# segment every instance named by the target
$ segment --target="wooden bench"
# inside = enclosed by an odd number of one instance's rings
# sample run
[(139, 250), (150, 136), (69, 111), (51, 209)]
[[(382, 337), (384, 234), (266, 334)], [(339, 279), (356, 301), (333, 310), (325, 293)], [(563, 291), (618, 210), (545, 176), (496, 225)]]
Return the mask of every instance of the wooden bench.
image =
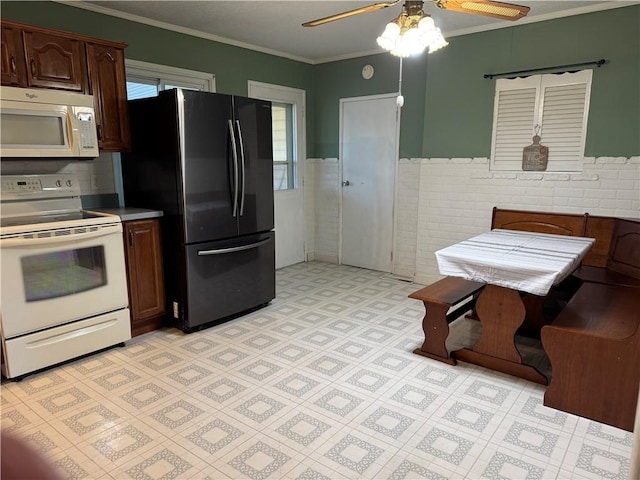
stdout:
[[(446, 277), (409, 295), (409, 298), (417, 299), (423, 302), (426, 312), (422, 324), (425, 340), (421, 347), (415, 349), (413, 353), (454, 365), (456, 364), (455, 359), (451, 358), (446, 348), (446, 341), (449, 331), (449, 323), (474, 307), (477, 293), (484, 287), (483, 283), (472, 281), (457, 277)], [(456, 308), (452, 311), (447, 313), (452, 307)]]
[(551, 325), (543, 327), (541, 335), (543, 346), (550, 360), (552, 368), (552, 380), (544, 395), (544, 405), (588, 418), (632, 432), (637, 404), (640, 381), (640, 293), (636, 288), (585, 282)]
[(595, 238), (596, 243), (582, 263), (581, 267), (574, 272), (574, 276), (582, 281), (612, 285), (640, 287), (640, 220), (624, 219), (609, 217), (594, 217), (588, 216), (587, 227), (585, 236)]

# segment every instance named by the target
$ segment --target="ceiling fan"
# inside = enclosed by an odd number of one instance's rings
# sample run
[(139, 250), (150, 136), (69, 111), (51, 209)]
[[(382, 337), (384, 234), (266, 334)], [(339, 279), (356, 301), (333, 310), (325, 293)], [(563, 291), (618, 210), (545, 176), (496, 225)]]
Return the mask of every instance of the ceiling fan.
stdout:
[[(526, 16), (530, 9), (529, 7), (509, 3), (486, 0), (432, 0), (438, 8), (465, 13), (513, 21)], [(338, 20), (390, 7), (400, 3), (401, 0), (387, 2), (381, 2), (310, 21), (303, 23), (303, 27), (312, 27), (321, 25)], [(405, 1), (405, 9), (410, 10), (422, 10), (423, 1)]]

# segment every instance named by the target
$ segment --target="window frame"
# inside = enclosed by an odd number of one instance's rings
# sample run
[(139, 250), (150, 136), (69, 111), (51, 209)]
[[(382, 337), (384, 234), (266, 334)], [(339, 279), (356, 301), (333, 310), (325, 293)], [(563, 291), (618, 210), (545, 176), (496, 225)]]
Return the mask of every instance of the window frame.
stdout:
[[(576, 72), (557, 74), (546, 74), (515, 78), (496, 80), (492, 132), (490, 166), (491, 171), (522, 171), (522, 148), (532, 144), (537, 125), (539, 127), (540, 143), (549, 147), (549, 157), (546, 172), (582, 172), (583, 164), (593, 71), (588, 69)], [(584, 99), (573, 100), (572, 107), (581, 108), (582, 121), (577, 121), (576, 113), (566, 123), (550, 125), (545, 132), (543, 121), (546, 112), (552, 112), (554, 107), (552, 94), (554, 89), (571, 88), (584, 86)], [(574, 141), (568, 139), (565, 143), (552, 138), (565, 128), (572, 129)], [(505, 157), (505, 150), (513, 150), (513, 160)], [(571, 101), (569, 94), (559, 102)], [(535, 96), (532, 104), (530, 99), (533, 91)], [(509, 141), (518, 145), (509, 147)], [(507, 102), (511, 102), (508, 114)]]
[[(139, 80), (143, 83), (147, 79), (150, 85), (166, 85), (166, 83), (177, 84), (189, 88), (195, 88), (204, 91), (216, 93), (216, 78), (214, 74), (157, 64), (125, 58), (125, 79), (128, 83), (130, 79), (134, 81)], [(118, 200), (119, 206), (124, 206), (124, 189), (122, 179), (122, 170), (120, 152), (114, 152), (112, 156), (113, 160), (113, 170), (115, 182), (115, 189), (118, 196)]]
[(162, 91), (167, 84), (200, 90), (208, 92), (216, 92), (216, 76), (210, 73), (185, 69), (135, 60), (125, 59), (125, 63), (127, 82), (130, 78), (143, 80), (156, 81), (156, 85), (162, 87), (158, 89)]
[(286, 112), (285, 124), (286, 134), (285, 138), (291, 140), (286, 142), (286, 154), (287, 160), (279, 160), (273, 159), (274, 166), (278, 165), (282, 165), (286, 166), (287, 174), (287, 184), (285, 188), (274, 188), (274, 191), (285, 190), (291, 190), (296, 188), (297, 181), (296, 160), (296, 146), (294, 141), (295, 139), (295, 109), (293, 104), (285, 102), (273, 101), (271, 106), (281, 107), (285, 108)]
[(290, 192), (302, 189), (304, 184), (304, 162), (306, 158), (306, 92), (300, 89), (250, 80), (248, 80), (248, 95), (253, 98), (257, 98), (277, 103), (289, 104), (292, 105), (292, 124), (293, 154), (292, 158), (293, 164), (293, 188), (285, 190), (273, 190), (276, 192)]

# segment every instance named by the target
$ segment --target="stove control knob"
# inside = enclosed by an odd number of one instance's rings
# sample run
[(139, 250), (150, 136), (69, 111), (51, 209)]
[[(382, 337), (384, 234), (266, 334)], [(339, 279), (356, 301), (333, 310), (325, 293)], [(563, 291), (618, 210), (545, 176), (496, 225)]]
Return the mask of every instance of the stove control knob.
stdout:
[(72, 181), (70, 179), (66, 181), (66, 185), (69, 187), (73, 186), (72, 185)]
[(59, 180), (56, 181), (56, 186), (59, 187), (63, 186), (62, 185), (62, 182)]

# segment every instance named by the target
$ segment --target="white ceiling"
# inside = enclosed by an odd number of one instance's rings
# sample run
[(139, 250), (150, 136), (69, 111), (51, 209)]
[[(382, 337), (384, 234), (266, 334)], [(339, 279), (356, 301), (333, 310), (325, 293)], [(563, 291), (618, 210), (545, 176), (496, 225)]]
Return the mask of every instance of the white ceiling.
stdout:
[[(379, 2), (379, 0), (343, 1), (316, 1), (308, 0), (286, 1), (224, 1), (220, 0), (198, 1), (60, 1), (62, 3), (190, 34), (314, 64), (380, 52), (375, 41), (386, 24), (400, 13), (402, 4), (311, 28), (300, 26), (303, 22)], [(637, 1), (555, 1), (544, 0), (511, 2), (531, 7), (527, 17), (514, 22), (438, 9), (431, 1), (427, 0), (424, 6), (425, 13), (431, 14), (446, 38), (471, 33), (630, 5), (640, 3)]]

